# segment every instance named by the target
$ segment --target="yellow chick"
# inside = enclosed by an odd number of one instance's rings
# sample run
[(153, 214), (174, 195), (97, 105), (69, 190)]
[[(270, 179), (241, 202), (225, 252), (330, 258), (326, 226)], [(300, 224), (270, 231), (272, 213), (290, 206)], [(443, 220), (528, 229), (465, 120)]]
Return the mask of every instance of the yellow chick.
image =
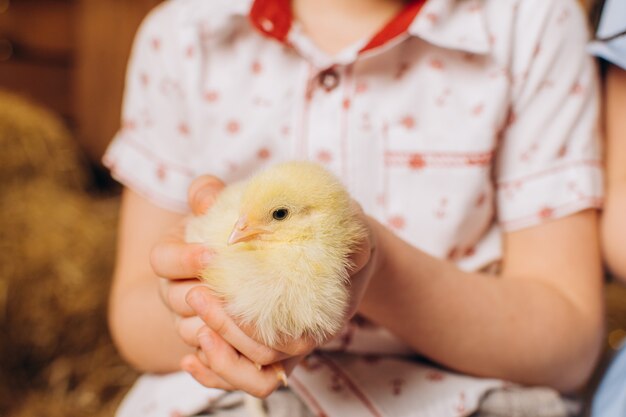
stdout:
[(201, 243), (215, 250), (216, 255), (210, 266), (202, 272), (202, 278), (211, 289), (224, 300), (227, 312), (241, 324), (250, 325), (255, 329), (256, 339), (271, 347), (306, 335), (319, 343), (339, 331), (348, 305), (348, 278), (349, 256), (366, 236), (366, 230), (358, 219), (349, 195), (340, 182), (330, 173), (317, 164), (306, 162), (290, 162), (274, 166), (243, 183), (237, 183), (225, 188), (207, 214), (192, 218), (186, 229), (186, 241), (196, 243)]

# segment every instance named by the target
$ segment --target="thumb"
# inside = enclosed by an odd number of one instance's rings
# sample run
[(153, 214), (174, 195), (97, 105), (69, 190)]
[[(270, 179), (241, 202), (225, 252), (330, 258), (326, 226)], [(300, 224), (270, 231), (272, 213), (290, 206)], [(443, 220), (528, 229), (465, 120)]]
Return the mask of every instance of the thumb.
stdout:
[(194, 215), (199, 215), (205, 213), (214, 203), (217, 196), (226, 185), (217, 177), (209, 175), (202, 175), (204, 176), (197, 177), (191, 184), (188, 190), (188, 203)]

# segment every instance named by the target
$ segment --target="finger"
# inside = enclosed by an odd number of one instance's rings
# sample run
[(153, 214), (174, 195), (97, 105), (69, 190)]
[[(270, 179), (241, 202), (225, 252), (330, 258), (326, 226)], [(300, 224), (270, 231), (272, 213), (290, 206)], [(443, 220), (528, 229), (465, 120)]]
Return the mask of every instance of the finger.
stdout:
[(175, 322), (176, 329), (179, 335), (186, 344), (192, 347), (199, 347), (198, 337), (197, 336), (199, 331), (202, 327), (206, 326), (204, 322), (197, 316), (185, 318), (178, 317)]
[(159, 277), (171, 279), (184, 279), (198, 277), (203, 268), (210, 263), (214, 255), (213, 251), (199, 244), (192, 244), (184, 243), (182, 240), (174, 241), (167, 239), (160, 242), (152, 248), (150, 255), (150, 262), (153, 270)]
[(190, 290), (196, 286), (202, 285), (200, 280), (196, 279), (189, 279), (171, 280), (161, 278), (159, 284), (159, 291), (162, 300), (167, 307), (178, 316), (185, 317), (190, 317), (196, 315), (194, 311), (187, 303), (185, 297)]
[(361, 265), (350, 273), (350, 292), (351, 294), (349, 307), (346, 313), (346, 318), (349, 319), (353, 317), (358, 310), (360, 301), (368, 286), (369, 281), (379, 267), (380, 261), (380, 255), (377, 249), (377, 237), (376, 233), (378, 228), (382, 226), (373, 219), (369, 217), (365, 217), (366, 224), (368, 224), (369, 230), (368, 246), (364, 245), (360, 248), (357, 254), (353, 255), (356, 259), (353, 261), (355, 265)]
[[(306, 354), (295, 356), (267, 365), (273, 369), (277, 379), (285, 386), (288, 386), (287, 377), (293, 370), (306, 356), (309, 352)], [(209, 366), (209, 360), (202, 349), (198, 349), (196, 353), (197, 358), (206, 366)], [(264, 367), (262, 365), (253, 361), (254, 367), (259, 371)], [(214, 332), (209, 328), (200, 329), (203, 332)]]
[(231, 391), (235, 390), (235, 387), (225, 381), (209, 368), (201, 363), (199, 359), (194, 355), (186, 355), (181, 361), (181, 368), (188, 373), (202, 385), (209, 388), (216, 388)]
[(354, 250), (350, 258), (351, 264), (349, 271), (351, 275), (360, 271), (369, 262), (374, 246), (374, 238), (373, 233), (368, 221), (368, 218), (357, 201), (352, 200), (352, 204), (355, 215), (366, 229), (367, 231), (367, 237), (361, 241), (357, 247)]
[(285, 370), (281, 362), (277, 362), (270, 365), (271, 367), (274, 371), (277, 378), (284, 387), (288, 387), (287, 375)]
[(270, 394), (281, 384), (280, 375), (270, 366), (258, 370), (254, 362), (242, 355), (216, 333), (206, 329), (201, 332), (198, 337), (202, 351), (206, 357), (210, 367), (213, 372), (229, 384), (256, 397), (265, 398)]
[(305, 336), (295, 340), (291, 340), (287, 343), (275, 346), (274, 349), (284, 354), (279, 360), (285, 359), (285, 357), (306, 355), (318, 346), (314, 339)]
[(188, 202), (193, 214), (198, 215), (205, 213), (207, 209), (213, 205), (217, 196), (225, 186), (223, 182), (219, 178), (208, 175), (204, 175), (195, 179), (190, 186), (188, 190)]
[(350, 258), (351, 262), (351, 267), (349, 271), (350, 275), (357, 273), (367, 265), (372, 255), (372, 251), (369, 239), (364, 239), (359, 245), (351, 256)]
[(300, 355), (289, 358), (282, 362), (282, 366), (284, 370), (284, 372), (288, 375), (290, 375), (293, 370), (306, 356), (307, 355)]
[(225, 311), (221, 303), (211, 292), (207, 287), (196, 287), (189, 291), (187, 298), (188, 303), (207, 326), (215, 332), (228, 343), (233, 346), (242, 354), (254, 362), (263, 365), (270, 364), (281, 360), (287, 357), (288, 355), (271, 348), (253, 339), (244, 332)]

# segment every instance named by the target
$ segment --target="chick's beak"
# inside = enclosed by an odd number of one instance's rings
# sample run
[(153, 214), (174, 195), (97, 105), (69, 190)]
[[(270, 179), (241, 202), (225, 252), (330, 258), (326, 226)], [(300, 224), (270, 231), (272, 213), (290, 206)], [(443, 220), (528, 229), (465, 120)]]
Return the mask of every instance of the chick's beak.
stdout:
[(268, 233), (270, 232), (259, 227), (255, 227), (251, 225), (246, 216), (244, 215), (239, 218), (234, 227), (229, 237), (228, 241), (228, 245), (232, 245), (234, 244), (251, 240), (258, 236), (260, 234)]

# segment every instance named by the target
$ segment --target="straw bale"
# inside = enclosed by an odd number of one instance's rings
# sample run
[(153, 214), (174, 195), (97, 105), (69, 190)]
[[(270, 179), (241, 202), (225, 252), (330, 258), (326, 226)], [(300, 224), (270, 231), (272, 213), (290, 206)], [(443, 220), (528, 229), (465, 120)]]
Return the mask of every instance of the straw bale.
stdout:
[(126, 366), (115, 352), (106, 325), (106, 307), (113, 262), (118, 199), (92, 195), (84, 191), (89, 184), (89, 175), (78, 148), (60, 121), (48, 112), (10, 94), (0, 92), (0, 200), (0, 415), (9, 417), (30, 416), (55, 416), (74, 417), (110, 415), (137, 374)]
[(45, 177), (52, 178), (62, 184), (75, 188), (79, 188), (85, 185), (88, 180), (86, 160), (80, 153), (78, 146), (61, 120), (48, 110), (35, 104), (24, 98), (0, 89), (0, 177), (2, 181), (1, 187), (10, 185), (16, 182), (20, 183), (34, 177)]

